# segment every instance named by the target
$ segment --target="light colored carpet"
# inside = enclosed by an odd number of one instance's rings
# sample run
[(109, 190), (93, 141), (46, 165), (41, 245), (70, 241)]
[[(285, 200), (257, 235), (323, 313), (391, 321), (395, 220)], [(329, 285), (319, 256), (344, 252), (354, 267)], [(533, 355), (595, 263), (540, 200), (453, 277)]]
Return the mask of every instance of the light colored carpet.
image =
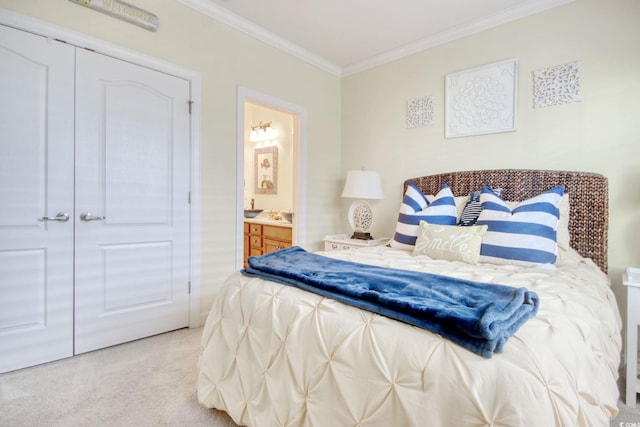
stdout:
[(197, 402), (196, 391), (197, 362), (202, 328), (180, 330), (100, 350), (47, 364), (0, 375), (0, 425), (13, 427), (32, 426), (60, 427), (81, 426), (121, 426), (125, 427), (166, 426), (192, 426), (233, 427), (237, 426), (225, 413), (205, 408)]
[[(627, 406), (620, 400), (618, 402), (619, 413), (615, 420), (611, 422), (610, 427), (640, 427), (640, 403), (637, 402), (635, 409)], [(626, 376), (624, 369), (621, 369), (619, 374), (618, 387), (620, 391), (620, 399), (624, 399), (626, 395), (625, 374)]]
[[(0, 375), (0, 425), (15, 427), (51, 427), (100, 426), (108, 427), (185, 426), (236, 427), (235, 423), (223, 412), (207, 409), (198, 404), (196, 394), (196, 374), (202, 328), (180, 330), (38, 366)], [(609, 427), (640, 427), (640, 404), (632, 410), (619, 401), (620, 414)], [(624, 386), (621, 375), (620, 388), (624, 397)]]

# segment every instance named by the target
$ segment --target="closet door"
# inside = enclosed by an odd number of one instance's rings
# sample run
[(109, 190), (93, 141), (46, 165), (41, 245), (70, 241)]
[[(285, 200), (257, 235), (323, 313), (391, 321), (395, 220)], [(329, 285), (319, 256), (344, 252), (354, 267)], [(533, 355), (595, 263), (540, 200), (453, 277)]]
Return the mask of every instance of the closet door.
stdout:
[(0, 313), (0, 373), (71, 356), (73, 351), (73, 252), (74, 84), (74, 48), (66, 44), (0, 25)]
[(189, 268), (189, 81), (89, 51), (77, 49), (76, 110), (76, 233), (75, 354), (187, 326), (189, 314), (188, 296)]

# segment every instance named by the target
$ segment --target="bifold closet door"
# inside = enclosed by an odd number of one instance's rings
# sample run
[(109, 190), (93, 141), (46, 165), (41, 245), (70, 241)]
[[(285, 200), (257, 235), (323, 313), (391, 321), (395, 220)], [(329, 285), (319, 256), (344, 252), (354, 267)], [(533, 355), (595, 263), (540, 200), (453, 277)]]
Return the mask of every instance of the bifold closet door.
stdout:
[(0, 25), (0, 373), (71, 356), (73, 352), (73, 301), (74, 131), (74, 48), (66, 44)]
[(76, 57), (76, 200), (75, 297), (75, 354), (187, 326), (189, 315), (189, 105), (189, 81), (89, 51), (78, 49)]

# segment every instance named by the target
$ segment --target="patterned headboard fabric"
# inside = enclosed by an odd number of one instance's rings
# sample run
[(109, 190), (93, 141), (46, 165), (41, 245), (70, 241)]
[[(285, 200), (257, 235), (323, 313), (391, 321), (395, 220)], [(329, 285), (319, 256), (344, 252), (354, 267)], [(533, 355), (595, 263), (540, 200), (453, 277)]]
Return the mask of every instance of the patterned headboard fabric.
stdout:
[(450, 186), (455, 196), (464, 196), (475, 190), (479, 190), (484, 184), (494, 188), (502, 188), (502, 199), (509, 201), (521, 201), (543, 192), (557, 185), (562, 185), (569, 195), (570, 207), (569, 229), (571, 247), (586, 258), (591, 258), (606, 274), (608, 266), (607, 250), (608, 246), (608, 179), (600, 174), (584, 172), (512, 169), (498, 169), (494, 170), (460, 171), (409, 179), (404, 182), (405, 191), (409, 182), (413, 182), (426, 194), (436, 194), (444, 182)]

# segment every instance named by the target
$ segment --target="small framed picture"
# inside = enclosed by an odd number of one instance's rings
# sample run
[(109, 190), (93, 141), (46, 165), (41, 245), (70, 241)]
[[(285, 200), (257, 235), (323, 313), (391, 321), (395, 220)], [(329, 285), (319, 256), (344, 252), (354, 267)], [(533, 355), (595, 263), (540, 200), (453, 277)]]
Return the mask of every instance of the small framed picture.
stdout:
[(271, 147), (257, 148), (254, 150), (255, 154), (255, 194), (277, 194), (277, 182), (278, 160), (278, 149), (275, 145)]

